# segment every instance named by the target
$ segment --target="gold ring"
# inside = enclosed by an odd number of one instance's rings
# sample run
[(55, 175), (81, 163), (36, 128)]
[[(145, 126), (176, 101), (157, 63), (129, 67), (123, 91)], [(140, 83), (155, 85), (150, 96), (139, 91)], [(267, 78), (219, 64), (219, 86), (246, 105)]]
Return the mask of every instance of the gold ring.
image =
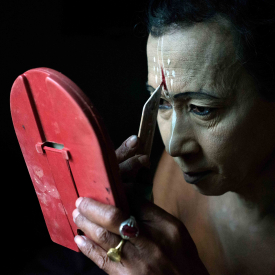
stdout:
[(120, 262), (121, 258), (121, 250), (123, 245), (125, 241), (123, 238), (118, 245), (118, 246), (114, 248), (110, 248), (107, 253), (107, 255), (110, 259), (112, 261), (116, 262)]

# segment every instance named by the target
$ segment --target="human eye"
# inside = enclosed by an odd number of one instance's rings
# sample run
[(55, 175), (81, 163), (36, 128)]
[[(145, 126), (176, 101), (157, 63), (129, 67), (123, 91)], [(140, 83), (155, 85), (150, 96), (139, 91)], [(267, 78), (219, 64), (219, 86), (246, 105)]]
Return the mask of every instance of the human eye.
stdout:
[(162, 98), (160, 98), (159, 109), (164, 110), (171, 109), (172, 107), (172, 105), (166, 100)]
[(200, 116), (205, 117), (209, 116), (212, 112), (214, 112), (216, 108), (205, 107), (197, 106), (193, 104), (191, 104), (190, 107), (190, 112), (191, 112), (196, 115)]

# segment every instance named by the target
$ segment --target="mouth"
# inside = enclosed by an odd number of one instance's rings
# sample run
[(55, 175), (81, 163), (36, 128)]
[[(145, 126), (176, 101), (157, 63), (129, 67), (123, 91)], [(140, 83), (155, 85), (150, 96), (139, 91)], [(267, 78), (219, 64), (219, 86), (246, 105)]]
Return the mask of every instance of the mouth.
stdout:
[(183, 173), (185, 181), (188, 183), (192, 184), (196, 184), (199, 181), (203, 179), (209, 175), (212, 171), (207, 170), (209, 171), (197, 172), (191, 172), (185, 173), (185, 172)]

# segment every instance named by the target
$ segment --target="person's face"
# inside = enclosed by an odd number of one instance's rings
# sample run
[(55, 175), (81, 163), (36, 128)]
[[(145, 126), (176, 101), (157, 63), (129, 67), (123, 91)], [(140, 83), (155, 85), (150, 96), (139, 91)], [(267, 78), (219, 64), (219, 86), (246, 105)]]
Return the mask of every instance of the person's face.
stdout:
[(237, 60), (233, 37), (228, 27), (223, 27), (215, 23), (201, 23), (194, 26), (177, 30), (159, 37), (149, 36), (147, 47), (148, 69), (148, 83), (152, 90), (162, 83), (161, 71), (163, 68), (168, 92), (163, 91), (158, 116), (158, 123), (166, 150), (175, 160), (183, 172), (186, 181), (193, 184), (201, 193), (209, 195), (219, 195), (229, 191), (236, 191), (241, 188), (261, 177), (261, 173), (275, 147), (274, 104), (262, 100), (256, 91), (253, 80)]

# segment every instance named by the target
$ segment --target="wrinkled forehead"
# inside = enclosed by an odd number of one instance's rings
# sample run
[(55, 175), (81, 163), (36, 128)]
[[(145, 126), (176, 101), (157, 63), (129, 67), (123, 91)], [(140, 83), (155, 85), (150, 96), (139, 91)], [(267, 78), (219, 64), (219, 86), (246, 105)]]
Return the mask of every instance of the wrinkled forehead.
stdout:
[[(199, 23), (190, 27), (181, 28), (159, 37), (149, 36), (147, 46), (147, 54), (149, 77), (156, 79), (155, 83), (160, 76), (161, 78), (161, 67), (169, 78), (172, 75), (192, 78), (199, 74), (200, 78), (211, 77), (224, 67), (228, 67), (232, 63), (236, 61), (236, 55), (233, 41), (233, 37), (228, 27), (215, 23)], [(174, 81), (180, 81), (180, 78), (175, 78)]]
[(187, 27), (178, 28), (162, 36), (158, 37), (149, 36), (147, 46), (147, 53), (148, 57), (155, 56), (161, 64), (163, 59), (165, 60), (172, 55), (179, 66), (186, 61), (199, 57), (212, 60), (215, 62), (229, 54), (234, 52), (234, 46), (232, 33), (228, 25), (215, 23), (200, 23)]

